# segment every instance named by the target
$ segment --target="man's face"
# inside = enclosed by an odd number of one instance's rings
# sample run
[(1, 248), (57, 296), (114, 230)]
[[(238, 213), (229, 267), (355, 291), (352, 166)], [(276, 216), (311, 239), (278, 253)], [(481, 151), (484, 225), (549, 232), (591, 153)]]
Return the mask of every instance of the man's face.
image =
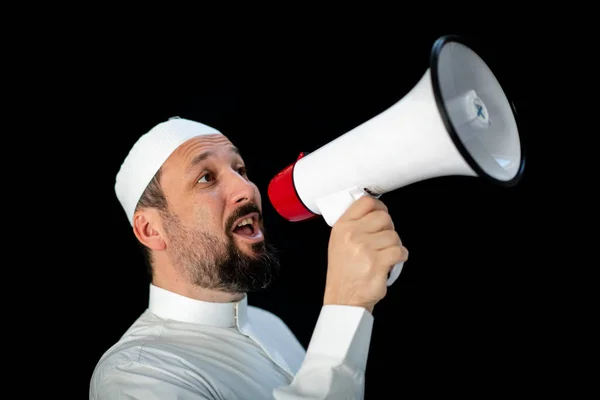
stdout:
[(163, 225), (166, 236), (168, 254), (173, 264), (190, 280), (201, 287), (232, 292), (250, 292), (267, 286), (278, 271), (279, 265), (264, 237), (261, 197), (257, 187), (248, 178), (243, 160), (238, 151), (223, 134), (201, 136), (191, 139), (179, 147), (164, 164), (160, 182), (167, 199), (168, 209), (163, 216)]

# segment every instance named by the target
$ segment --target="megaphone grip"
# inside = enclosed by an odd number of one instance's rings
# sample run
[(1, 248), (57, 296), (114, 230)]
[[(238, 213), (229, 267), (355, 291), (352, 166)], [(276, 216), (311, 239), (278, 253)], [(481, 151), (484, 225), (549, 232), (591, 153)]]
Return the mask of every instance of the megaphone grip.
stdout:
[[(316, 200), (317, 207), (328, 225), (332, 227), (339, 218), (350, 206), (356, 200), (365, 195), (372, 196), (372, 195), (357, 187), (354, 187), (317, 199)], [(402, 262), (395, 265), (389, 273), (387, 281), (387, 287), (391, 286), (398, 278), (402, 270), (404, 262)]]
[(399, 276), (402, 270), (404, 263), (405, 262), (400, 262), (394, 266), (389, 274), (388, 280), (387, 281), (387, 285), (388, 287), (392, 285), (396, 280)]

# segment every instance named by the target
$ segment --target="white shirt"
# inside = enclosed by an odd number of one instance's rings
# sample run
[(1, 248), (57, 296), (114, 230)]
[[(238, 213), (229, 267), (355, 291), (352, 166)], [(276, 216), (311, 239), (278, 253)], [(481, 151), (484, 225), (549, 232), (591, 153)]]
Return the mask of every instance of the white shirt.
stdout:
[(282, 320), (270, 312), (247, 304), (247, 297), (238, 302), (218, 303), (198, 301), (150, 285), (149, 306), (118, 341), (103, 354), (94, 371), (90, 384), (89, 400), (128, 399), (152, 400), (223, 399), (231, 400), (292, 399), (364, 399), (365, 370), (373, 324), (373, 316), (365, 308), (339, 305), (327, 305), (322, 308), (309, 344), (306, 351)]

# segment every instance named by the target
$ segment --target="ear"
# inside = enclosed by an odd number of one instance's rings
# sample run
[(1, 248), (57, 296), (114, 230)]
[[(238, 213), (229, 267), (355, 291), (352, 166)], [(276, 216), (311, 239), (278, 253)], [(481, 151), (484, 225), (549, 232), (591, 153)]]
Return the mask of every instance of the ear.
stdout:
[(151, 209), (137, 211), (134, 217), (133, 226), (134, 234), (141, 243), (153, 250), (160, 251), (166, 249), (166, 243), (162, 235), (162, 227), (160, 217), (156, 211)]

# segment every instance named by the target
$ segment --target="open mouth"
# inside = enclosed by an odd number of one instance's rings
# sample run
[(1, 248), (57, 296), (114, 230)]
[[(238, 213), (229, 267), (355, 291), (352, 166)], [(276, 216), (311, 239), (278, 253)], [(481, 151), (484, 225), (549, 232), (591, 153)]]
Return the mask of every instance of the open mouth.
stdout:
[(259, 227), (258, 220), (258, 213), (252, 213), (236, 221), (233, 231), (233, 233), (243, 237), (254, 239), (261, 238), (262, 234)]

